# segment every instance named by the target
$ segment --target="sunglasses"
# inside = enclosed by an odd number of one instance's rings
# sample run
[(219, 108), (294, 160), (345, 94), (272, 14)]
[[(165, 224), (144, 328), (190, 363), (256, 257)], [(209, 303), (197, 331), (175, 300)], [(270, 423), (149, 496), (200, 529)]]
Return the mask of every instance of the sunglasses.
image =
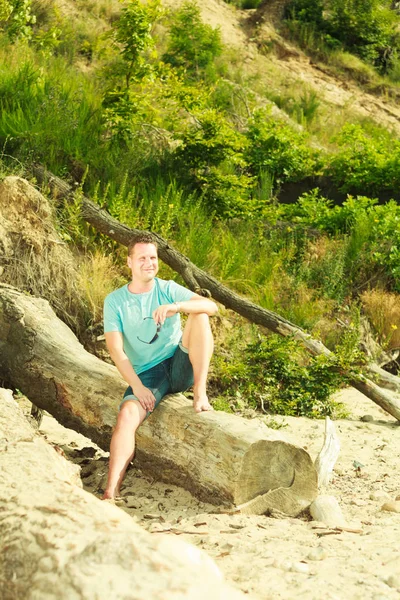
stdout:
[[(157, 323), (156, 328), (156, 332), (152, 339), (149, 341), (145, 341), (138, 337), (137, 335), (137, 339), (143, 343), (147, 344), (151, 344), (155, 342), (159, 336), (160, 331), (162, 326), (161, 323)], [(149, 319), (153, 319), (153, 317), (146, 317), (142, 320), (144, 321)]]

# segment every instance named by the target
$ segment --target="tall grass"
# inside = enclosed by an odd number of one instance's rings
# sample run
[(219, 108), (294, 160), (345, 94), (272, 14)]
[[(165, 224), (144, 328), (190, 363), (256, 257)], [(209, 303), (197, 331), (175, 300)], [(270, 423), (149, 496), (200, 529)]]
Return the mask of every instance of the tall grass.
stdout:
[(381, 289), (365, 291), (361, 296), (361, 300), (363, 308), (379, 337), (380, 341), (385, 348), (391, 349), (400, 348), (400, 296), (397, 294), (389, 293)]

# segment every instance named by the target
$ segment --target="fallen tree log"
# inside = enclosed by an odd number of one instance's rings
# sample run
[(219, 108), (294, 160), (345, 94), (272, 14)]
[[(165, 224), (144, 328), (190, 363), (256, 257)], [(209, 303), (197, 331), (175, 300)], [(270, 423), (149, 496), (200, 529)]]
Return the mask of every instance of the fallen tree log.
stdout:
[[(272, 507), (292, 515), (297, 515), (315, 499), (317, 492), (317, 474), (307, 451), (286, 442), (278, 432), (269, 429), (262, 423), (219, 412), (198, 414), (194, 412), (190, 402), (181, 396), (165, 400), (138, 431), (136, 459), (139, 465), (157, 478), (180, 485), (204, 500), (216, 504), (242, 504), (261, 494), (274, 490), (271, 496)], [(12, 385), (21, 390), (37, 406), (50, 412), (62, 424), (88, 436), (102, 448), (108, 449), (113, 425), (116, 419), (117, 408), (126, 385), (114, 367), (87, 353), (67, 326), (58, 319), (46, 301), (28, 296), (4, 284), (0, 284), (0, 374)]]
[(4, 600), (36, 600), (45, 598), (51, 600), (144, 600), (160, 598), (164, 600), (202, 600), (205, 596), (211, 600), (240, 600), (246, 596), (227, 584), (213, 561), (200, 549), (170, 536), (155, 536), (145, 531), (127, 514), (113, 505), (99, 500), (80, 487), (79, 468), (71, 464), (35, 433), (26, 420), (9, 391), (0, 389), (0, 547), (0, 597)]
[[(186, 257), (170, 246), (160, 235), (151, 232), (158, 245), (160, 258), (175, 271), (181, 275), (187, 285), (194, 291), (201, 293), (210, 293), (214, 299), (256, 324), (263, 326), (275, 333), (285, 336), (290, 336), (300, 341), (313, 356), (320, 355), (330, 356), (332, 352), (318, 340), (314, 339), (303, 330), (272, 311), (263, 308), (237, 294), (219, 282), (215, 278), (203, 271), (195, 265)], [(86, 197), (82, 196), (82, 205), (81, 210), (82, 218), (92, 225), (95, 229), (121, 244), (127, 247), (133, 235), (140, 232), (120, 223), (99, 206)], [(398, 420), (400, 420), (400, 395), (384, 390), (364, 376), (352, 379), (351, 383), (354, 387), (373, 401)], [(72, 187), (40, 166), (35, 166), (34, 173), (39, 182), (46, 182), (55, 195), (63, 199), (68, 199), (72, 197), (73, 191)], [(396, 378), (398, 383), (400, 389), (400, 378)]]

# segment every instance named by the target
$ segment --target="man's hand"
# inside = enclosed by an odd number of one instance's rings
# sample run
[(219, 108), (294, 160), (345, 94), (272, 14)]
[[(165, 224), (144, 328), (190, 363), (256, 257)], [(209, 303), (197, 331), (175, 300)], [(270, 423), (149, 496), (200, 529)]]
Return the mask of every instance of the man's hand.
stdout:
[(139, 401), (142, 407), (147, 411), (152, 412), (154, 408), (156, 400), (151, 390), (141, 384), (139, 384), (132, 388), (134, 394)]
[(152, 316), (155, 322), (163, 324), (165, 321), (165, 319), (174, 315), (178, 312), (178, 306), (174, 303), (170, 304), (160, 305), (157, 309), (153, 311)]
[(196, 413), (199, 413), (203, 411), (214, 411), (213, 407), (209, 404), (208, 398), (206, 394), (203, 394), (199, 395), (195, 393), (194, 395), (193, 404), (194, 409)]

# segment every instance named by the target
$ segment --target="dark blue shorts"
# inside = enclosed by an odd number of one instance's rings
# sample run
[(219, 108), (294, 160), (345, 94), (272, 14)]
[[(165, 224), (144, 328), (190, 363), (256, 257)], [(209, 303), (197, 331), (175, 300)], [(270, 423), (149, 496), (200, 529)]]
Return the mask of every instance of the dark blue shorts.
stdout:
[[(179, 343), (174, 355), (151, 368), (139, 374), (138, 376), (144, 386), (151, 390), (156, 399), (155, 408), (156, 408), (164, 396), (168, 394), (185, 391), (193, 385), (193, 371), (187, 350)], [(130, 385), (126, 390), (119, 408), (120, 410), (124, 402), (130, 400), (137, 400)]]

